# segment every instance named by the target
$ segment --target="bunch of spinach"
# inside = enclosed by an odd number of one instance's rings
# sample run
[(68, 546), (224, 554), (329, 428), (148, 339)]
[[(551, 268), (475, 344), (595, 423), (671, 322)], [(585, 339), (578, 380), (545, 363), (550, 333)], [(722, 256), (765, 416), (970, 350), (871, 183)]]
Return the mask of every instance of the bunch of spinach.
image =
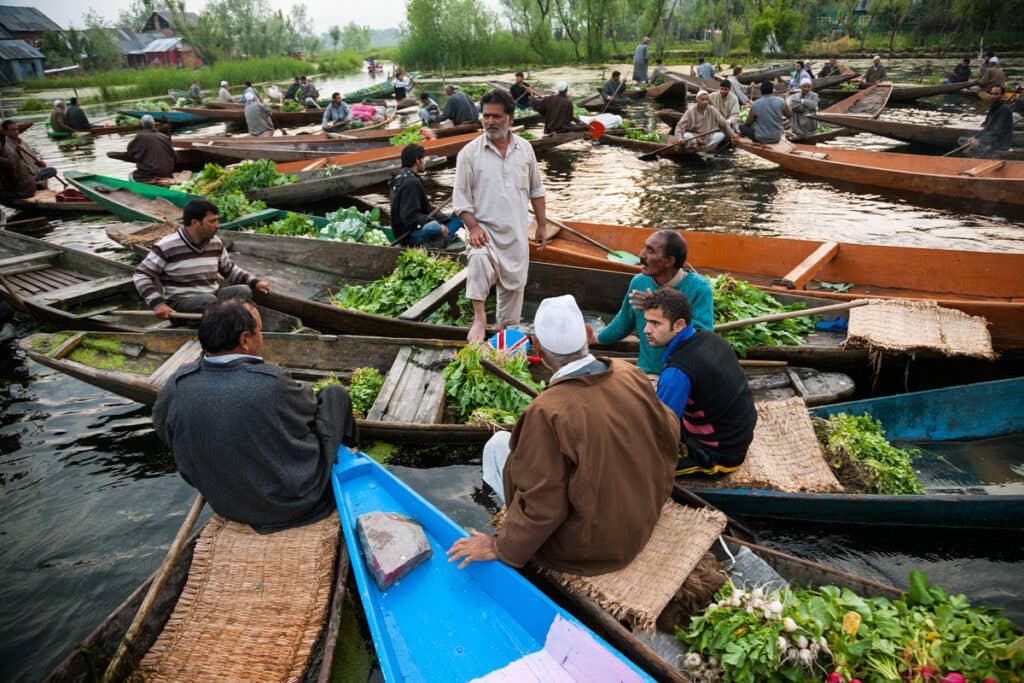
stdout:
[(245, 161), (235, 168), (228, 170), (217, 164), (207, 163), (202, 170), (189, 180), (171, 187), (175, 190), (205, 195), (222, 194), (234, 192), (242, 192), (291, 183), (300, 179), (297, 175), (278, 173), (274, 162), (268, 159)]
[(367, 367), (361, 367), (354, 371), (349, 386), (349, 394), (354, 411), (360, 416), (365, 417), (372, 407), (383, 385), (384, 380), (380, 373), (375, 368)]
[(495, 418), (495, 422), (505, 422), (520, 415), (530, 402), (530, 397), (484, 369), (480, 362), (484, 358), (490, 360), (518, 379), (539, 391), (543, 389), (543, 383), (537, 383), (530, 376), (528, 360), (522, 355), (509, 356), (482, 344), (472, 344), (459, 351), (455, 358), (443, 371), (449, 403), (457, 412), (458, 418), (465, 422), (472, 421), (474, 414), (483, 409), (491, 409), (487, 412), (478, 414), (476, 419)]
[(221, 223), (226, 223), (243, 216), (267, 209), (265, 202), (257, 200), (250, 202), (241, 191), (224, 194), (212, 195), (208, 197), (218, 208), (218, 218)]
[(432, 258), (426, 251), (418, 249), (408, 249), (399, 256), (394, 270), (390, 275), (366, 285), (347, 285), (333, 298), (333, 302), (340, 307), (385, 316), (396, 317), (463, 268), (457, 261)]
[[(716, 324), (790, 311), (800, 310), (806, 307), (801, 303), (783, 305), (769, 294), (745, 282), (723, 274), (711, 279), (714, 303), (714, 320)], [(742, 357), (750, 346), (801, 345), (805, 343), (804, 336), (814, 331), (815, 316), (807, 316), (766, 323), (758, 323), (726, 331), (721, 334)]]
[(291, 236), (311, 236), (315, 230), (315, 226), (312, 220), (301, 214), (288, 212), (285, 218), (256, 228), (256, 232), (263, 234), (267, 234)]
[(644, 141), (657, 143), (661, 143), (663, 142), (659, 134), (655, 132), (647, 133), (639, 129), (630, 129), (625, 133), (625, 138), (632, 140)]
[(859, 493), (920, 495), (925, 491), (917, 477), (911, 461), (919, 452), (913, 449), (902, 449), (892, 446), (886, 438), (881, 422), (874, 420), (868, 415), (850, 415), (841, 412), (815, 423), (826, 454), (826, 458), (844, 486)]
[(421, 132), (422, 124), (415, 124), (404, 129), (398, 134), (389, 138), (390, 145), (395, 146), (403, 146), (409, 144), (423, 142), (423, 136)]

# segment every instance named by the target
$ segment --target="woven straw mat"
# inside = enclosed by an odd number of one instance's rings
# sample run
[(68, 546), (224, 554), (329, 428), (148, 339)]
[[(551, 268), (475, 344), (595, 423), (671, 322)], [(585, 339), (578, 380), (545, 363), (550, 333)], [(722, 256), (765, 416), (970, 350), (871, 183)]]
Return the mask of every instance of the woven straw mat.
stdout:
[(540, 570), (576, 594), (591, 599), (612, 616), (627, 623), (632, 627), (654, 633), (657, 618), (725, 528), (727, 516), (718, 511), (685, 507), (670, 501), (665, 504), (661, 516), (646, 545), (632, 562), (621, 570), (600, 575), (584, 577), (549, 569)]
[(898, 351), (905, 352), (926, 350), (937, 351), (947, 356), (960, 355), (993, 360), (996, 356), (993, 348), (986, 318), (968, 315), (960, 310), (939, 307), (936, 301), (903, 299), (874, 301), (867, 305), (850, 310), (848, 333), (845, 346), (865, 346), (874, 351)]
[(150, 246), (162, 238), (174, 232), (181, 227), (181, 223), (166, 222), (161, 223), (153, 223), (149, 226), (136, 232), (129, 234), (122, 231), (118, 231), (112, 236), (117, 242), (123, 246), (133, 246), (137, 244), (143, 244)]
[(217, 515), (210, 519), (197, 541), (187, 582), (166, 626), (141, 663), (139, 671), (146, 680), (301, 681), (311, 651), (327, 619), (334, 574), (340, 525), (336, 512), (321, 522), (260, 536), (247, 525), (228, 521)]
[(844, 490), (825, 459), (804, 402), (800, 397), (785, 400), (758, 403), (756, 407), (758, 416), (751, 445), (744, 461), (738, 470), (717, 479), (687, 479), (684, 485), (709, 488), (748, 488), (777, 490), (787, 492), (843, 492)]

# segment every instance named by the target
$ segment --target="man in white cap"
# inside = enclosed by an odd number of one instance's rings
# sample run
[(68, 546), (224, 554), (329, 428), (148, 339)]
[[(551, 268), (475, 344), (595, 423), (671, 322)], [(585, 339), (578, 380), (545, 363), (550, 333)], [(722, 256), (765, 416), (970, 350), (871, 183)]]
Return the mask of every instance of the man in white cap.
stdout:
[(68, 133), (73, 132), (68, 123), (65, 104), (63, 100), (57, 99), (53, 101), (53, 108), (50, 118), (50, 127), (53, 132)]
[(863, 89), (875, 84), (886, 80), (887, 74), (885, 66), (881, 63), (881, 59), (879, 55), (875, 55), (872, 60), (872, 64), (864, 73), (859, 84), (859, 88)]
[(448, 552), (450, 562), (461, 561), (460, 568), (471, 562), (497, 559), (518, 568), (532, 559), (539, 565), (588, 576), (618, 570), (628, 564), (645, 545), (672, 490), (674, 467), (678, 458), (680, 427), (675, 414), (659, 400), (647, 376), (633, 364), (618, 359), (596, 358), (588, 350), (586, 325), (573, 295), (542, 300), (535, 317), (532, 346), (554, 373), (547, 389), (530, 403), (510, 434), (497, 433), (484, 450), (485, 480), (508, 507), (505, 521), (496, 538), (474, 531), (472, 536), (457, 541)]
[(221, 81), (220, 86), (218, 93), (218, 98), (220, 102), (233, 102), (235, 101), (230, 92), (228, 88), (228, 81)]
[(1006, 84), (1006, 77), (1004, 71), (999, 65), (999, 60), (997, 56), (993, 55), (989, 58), (988, 67), (981, 75), (978, 84), (970, 88), (974, 92), (990, 92), (993, 87), (1005, 88)]
[(797, 137), (802, 137), (816, 133), (817, 129), (817, 121), (810, 117), (818, 111), (818, 95), (811, 90), (812, 84), (811, 79), (805, 75), (800, 83), (799, 90), (789, 96), (788, 103), (792, 113), (791, 120), (791, 133)]
[(244, 114), (249, 134), (253, 136), (272, 136), (274, 131), (274, 125), (269, 105), (260, 101), (254, 93), (246, 92), (244, 96), (245, 100)]
[(127, 153), (131, 160), (136, 163), (136, 170), (129, 175), (129, 180), (148, 183), (160, 178), (166, 178), (173, 175), (175, 168), (175, 155), (173, 146), (168, 136), (156, 130), (154, 118), (147, 114), (141, 117), (142, 131), (128, 144)]
[(699, 147), (703, 149), (715, 149), (727, 136), (732, 137), (734, 133), (728, 120), (720, 114), (718, 110), (710, 105), (710, 94), (705, 90), (699, 90), (696, 99), (696, 106), (687, 109), (677, 123), (674, 133), (677, 142), (687, 141), (685, 147)]
[(650, 37), (644, 37), (642, 41), (637, 45), (634, 52), (633, 73), (633, 80), (639, 83), (647, 82), (648, 78), (648, 67), (650, 60), (650, 55), (649, 44), (651, 40)]
[(531, 100), (532, 107), (544, 117), (544, 134), (550, 134), (568, 132), (578, 129), (582, 125), (573, 112), (574, 106), (568, 95), (568, 85), (564, 80), (555, 85), (556, 95)]

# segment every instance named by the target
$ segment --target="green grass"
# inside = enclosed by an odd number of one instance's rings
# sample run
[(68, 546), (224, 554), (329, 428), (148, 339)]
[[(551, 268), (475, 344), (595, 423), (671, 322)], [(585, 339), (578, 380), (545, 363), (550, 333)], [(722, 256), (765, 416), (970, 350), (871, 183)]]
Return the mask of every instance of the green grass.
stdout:
[(335, 51), (323, 53), (319, 55), (316, 61), (320, 73), (329, 74), (351, 71), (362, 68), (364, 65), (363, 57), (358, 53), (353, 50), (345, 50), (343, 51)]
[(437, 68), (443, 67), (447, 70), (470, 67), (520, 67), (533, 64), (560, 64), (575, 63), (577, 59), (570, 43), (566, 41), (551, 41), (544, 54), (540, 55), (523, 40), (514, 37), (508, 31), (500, 31), (485, 40), (468, 40), (447, 45), (447, 54), (442, 53), (438, 48), (436, 39), (430, 36), (412, 36), (397, 48), (394, 58), (406, 67), (412, 69)]

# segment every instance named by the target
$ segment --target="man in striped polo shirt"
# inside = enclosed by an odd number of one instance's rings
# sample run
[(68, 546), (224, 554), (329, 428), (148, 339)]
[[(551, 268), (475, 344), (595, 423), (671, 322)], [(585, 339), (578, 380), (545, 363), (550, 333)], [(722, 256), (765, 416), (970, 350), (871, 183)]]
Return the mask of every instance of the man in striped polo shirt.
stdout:
[[(252, 289), (265, 294), (270, 292), (270, 282), (258, 279), (232, 262), (222, 241), (216, 235), (219, 225), (217, 205), (205, 199), (193, 199), (185, 205), (183, 215), (183, 227), (158, 241), (134, 272), (134, 283), (139, 294), (159, 319), (167, 319), (174, 312), (201, 312), (216, 300), (235, 297), (252, 301)], [(225, 284), (218, 282), (221, 277)]]

